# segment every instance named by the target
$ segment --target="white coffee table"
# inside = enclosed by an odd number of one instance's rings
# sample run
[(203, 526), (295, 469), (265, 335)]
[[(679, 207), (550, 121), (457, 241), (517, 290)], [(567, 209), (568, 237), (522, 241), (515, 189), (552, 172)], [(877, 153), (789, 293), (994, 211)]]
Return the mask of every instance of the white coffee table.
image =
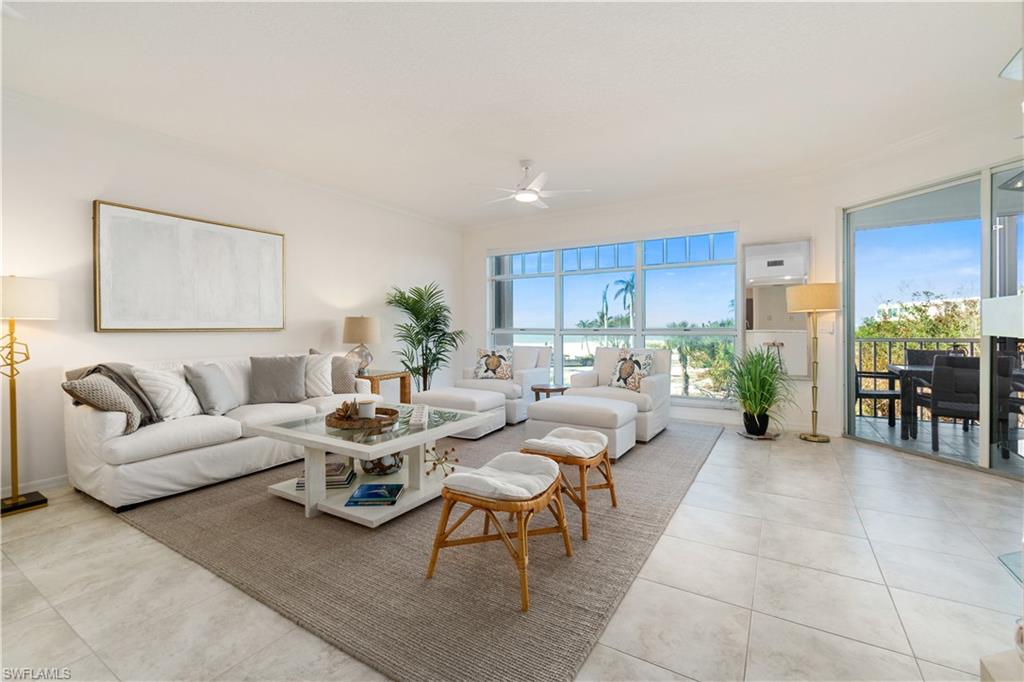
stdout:
[[(377, 435), (369, 435), (364, 431), (342, 430), (326, 426), (324, 413), (312, 417), (250, 428), (253, 434), (303, 446), (305, 451), (306, 491), (296, 490), (296, 478), (270, 486), (267, 492), (303, 505), (307, 518), (326, 513), (372, 528), (376, 527), (439, 496), (444, 474), (439, 470), (427, 477), (426, 454), (438, 439), (478, 427), (488, 422), (490, 415), (458, 410), (430, 408), (428, 423), (425, 428), (415, 429), (409, 426), (408, 417), (413, 407), (407, 405), (388, 405), (401, 412), (400, 421), (389, 430)], [(361, 483), (404, 483), (406, 487), (396, 504), (391, 506), (349, 507), (344, 505)], [(357, 473), (357, 477), (350, 488), (327, 490), (325, 476), (326, 452), (337, 453), (347, 457)], [(361, 471), (359, 460), (371, 460), (400, 452), (405, 461), (401, 471), (385, 476), (368, 475)]]

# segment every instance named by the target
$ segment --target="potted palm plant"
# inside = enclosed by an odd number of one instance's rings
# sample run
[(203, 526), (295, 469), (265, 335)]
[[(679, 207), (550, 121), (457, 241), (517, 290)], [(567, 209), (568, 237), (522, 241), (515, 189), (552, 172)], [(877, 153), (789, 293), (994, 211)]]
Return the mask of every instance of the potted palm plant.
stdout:
[(786, 403), (792, 403), (792, 380), (785, 371), (778, 357), (771, 350), (763, 348), (754, 348), (739, 356), (733, 357), (728, 372), (727, 382), (729, 393), (734, 396), (742, 408), (745, 429), (747, 433), (756, 436), (763, 436), (767, 431), (771, 416), (778, 418), (777, 406)]
[(394, 287), (387, 297), (386, 304), (404, 311), (409, 321), (395, 325), (395, 338), (404, 344), (404, 348), (395, 352), (401, 359), (402, 366), (415, 377), (418, 390), (428, 390), (433, 373), (449, 364), (450, 356), (465, 340), (465, 331), (451, 329), (452, 311), (445, 301), (444, 290), (436, 282), (420, 287), (413, 287), (406, 291)]

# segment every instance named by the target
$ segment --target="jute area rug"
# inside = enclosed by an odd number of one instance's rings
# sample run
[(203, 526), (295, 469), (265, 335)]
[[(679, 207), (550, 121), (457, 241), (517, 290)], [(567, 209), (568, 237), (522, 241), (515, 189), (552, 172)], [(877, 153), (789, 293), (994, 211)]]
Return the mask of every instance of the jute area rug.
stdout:
[[(368, 529), (328, 515), (306, 520), (301, 507), (265, 492), (268, 485), (296, 476), (303, 464), (294, 463), (122, 512), (122, 519), (216, 574), (313, 633), (394, 680), (572, 680), (587, 657), (721, 433), (720, 427), (674, 421), (649, 444), (639, 444), (613, 466), (620, 507), (611, 509), (606, 490), (591, 493), (590, 541), (580, 540), (578, 510), (567, 502), (574, 557), (566, 558), (559, 534), (530, 539), (530, 612), (520, 612), (517, 572), (503, 545), (496, 542), (442, 550), (434, 579), (424, 579), (440, 509), (438, 499), (377, 529)], [(518, 449), (524, 437), (523, 425), (507, 428), (477, 441), (447, 440), (438, 445), (455, 448), (462, 464), (478, 467), (500, 452)], [(479, 533), (482, 516), (467, 522)]]

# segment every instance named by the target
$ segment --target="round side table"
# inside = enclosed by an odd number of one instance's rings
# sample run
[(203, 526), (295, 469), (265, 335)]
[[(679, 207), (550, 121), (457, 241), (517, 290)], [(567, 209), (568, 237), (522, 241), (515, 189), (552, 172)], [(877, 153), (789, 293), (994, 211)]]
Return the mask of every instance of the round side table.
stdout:
[(531, 389), (535, 396), (536, 401), (541, 401), (541, 394), (543, 393), (545, 397), (550, 397), (553, 395), (562, 395), (569, 387), (564, 385), (550, 384), (539, 384), (531, 386)]

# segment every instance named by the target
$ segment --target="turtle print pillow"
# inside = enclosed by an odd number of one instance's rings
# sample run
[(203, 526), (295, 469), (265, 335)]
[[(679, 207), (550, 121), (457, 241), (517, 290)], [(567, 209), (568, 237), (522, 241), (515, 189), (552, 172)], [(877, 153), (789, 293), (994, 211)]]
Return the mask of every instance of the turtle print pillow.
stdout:
[(488, 379), (511, 380), (512, 376), (511, 360), (512, 356), (512, 348), (508, 346), (499, 346), (492, 350), (484, 349), (478, 349), (478, 358), (474, 372), (474, 379)]
[(609, 386), (628, 389), (639, 393), (641, 380), (650, 375), (653, 364), (653, 353), (634, 351), (622, 348), (619, 352), (619, 358), (616, 364)]

